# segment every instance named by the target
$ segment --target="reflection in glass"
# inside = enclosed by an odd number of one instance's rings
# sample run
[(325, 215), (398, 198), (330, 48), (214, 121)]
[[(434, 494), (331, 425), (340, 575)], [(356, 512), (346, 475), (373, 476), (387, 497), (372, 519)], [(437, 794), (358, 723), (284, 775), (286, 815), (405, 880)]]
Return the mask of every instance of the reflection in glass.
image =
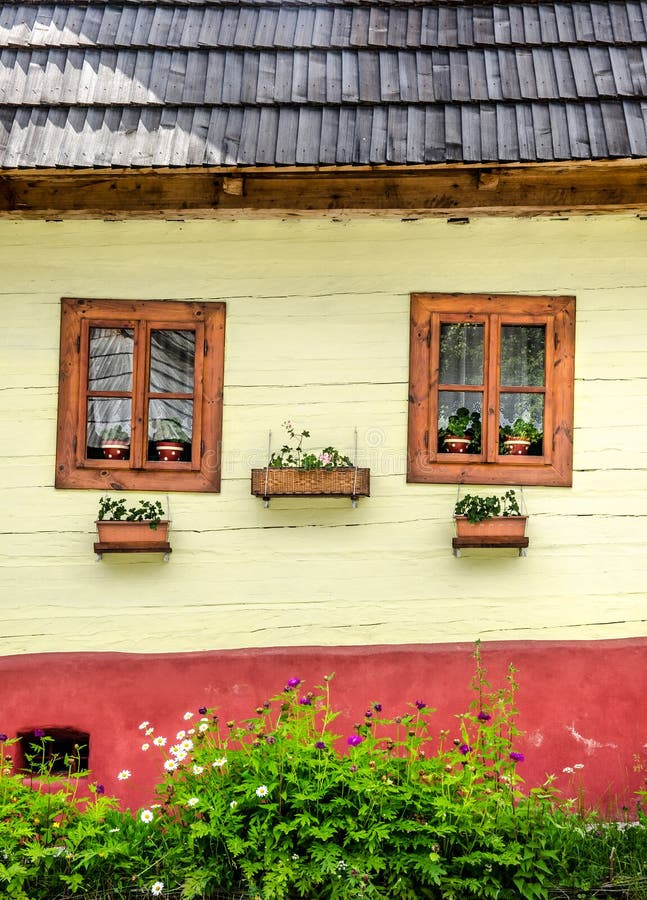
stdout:
[(131, 400), (127, 398), (88, 398), (87, 413), (87, 442), (86, 457), (92, 459), (100, 458), (117, 460), (130, 458), (131, 410)]
[(91, 327), (90, 331), (88, 385), (89, 390), (100, 391), (130, 391), (132, 386), (134, 334), (132, 329), (108, 328)]
[[(501, 453), (517, 455), (528, 455), (539, 456), (543, 454), (543, 448), (544, 394), (520, 393), (501, 393), (500, 398), (500, 423), (499, 431), (500, 445), (499, 449)], [(513, 442), (514, 437), (521, 439), (521, 442)]]
[(149, 403), (148, 432), (148, 460), (175, 461), (186, 461), (191, 459), (191, 446), (193, 426), (193, 401), (180, 399), (151, 399)]
[[(458, 452), (481, 453), (481, 421), (483, 402), (483, 394), (478, 392), (439, 391), (438, 427), (438, 451), (443, 452)], [(469, 443), (451, 442), (450, 437), (469, 439)]]
[(545, 382), (545, 329), (543, 325), (538, 326), (522, 325), (506, 325), (501, 327), (501, 386), (543, 386)]
[(440, 330), (440, 384), (459, 384), (474, 385), (483, 384), (484, 339), (484, 326), (479, 324), (456, 323), (458, 324), (442, 324)]
[(153, 330), (151, 334), (150, 391), (154, 393), (192, 393), (194, 380), (195, 340), (195, 332), (187, 330)]

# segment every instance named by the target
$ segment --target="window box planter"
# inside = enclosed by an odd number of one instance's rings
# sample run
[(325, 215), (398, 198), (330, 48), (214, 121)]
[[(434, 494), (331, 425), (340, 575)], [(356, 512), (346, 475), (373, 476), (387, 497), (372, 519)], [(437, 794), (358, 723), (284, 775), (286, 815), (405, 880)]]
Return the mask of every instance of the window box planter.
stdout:
[(454, 516), (456, 535), (452, 542), (454, 555), (459, 556), (462, 548), (495, 548), (506, 547), (519, 549), (519, 555), (524, 555), (529, 542), (525, 534), (527, 520), (528, 516), (521, 513), (514, 491), (509, 490), (502, 499), (494, 496), (480, 498), (474, 495), (468, 495), (462, 500), (457, 502)]
[(370, 496), (370, 468), (342, 467), (306, 469), (297, 467), (289, 467), (279, 468), (267, 467), (251, 471), (251, 494), (262, 498), (267, 503), (271, 497), (313, 496), (326, 497), (349, 497), (354, 501), (363, 496)]
[(164, 511), (160, 501), (139, 501), (139, 504), (127, 508), (124, 498), (112, 498), (105, 496), (100, 499), (99, 517), (96, 521), (98, 540), (93, 546), (99, 562), (104, 553), (163, 553), (166, 562), (172, 551), (168, 539), (170, 520), (162, 517)]

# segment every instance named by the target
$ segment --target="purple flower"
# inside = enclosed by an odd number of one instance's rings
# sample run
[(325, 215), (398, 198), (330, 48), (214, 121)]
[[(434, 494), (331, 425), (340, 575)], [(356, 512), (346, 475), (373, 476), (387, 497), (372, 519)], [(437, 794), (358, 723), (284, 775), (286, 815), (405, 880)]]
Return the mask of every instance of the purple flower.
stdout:
[(104, 785), (100, 784), (97, 784), (95, 790), (96, 794), (98, 795), (102, 795), (105, 793), (105, 789)]
[(302, 705), (311, 705), (311, 699), (310, 697), (306, 695), (307, 696), (302, 696), (299, 700), (299, 704)]
[(416, 700), (415, 702), (415, 706), (416, 706), (418, 710), (422, 710), (426, 708), (426, 704), (424, 701), (420, 700)]
[(478, 720), (482, 722), (486, 722), (490, 720), (492, 716), (488, 713), (484, 711), (480, 711), (477, 716)]
[(460, 745), (458, 749), (461, 754), (466, 755), (472, 750), (471, 746), (465, 743), (464, 743)]
[(45, 736), (45, 732), (44, 730), (40, 728), (36, 728), (35, 730), (34, 728), (33, 736), (36, 738), (41, 738)]
[(207, 712), (207, 707), (203, 706), (201, 706), (198, 710), (199, 714), (201, 715), (205, 715)]
[(357, 746), (363, 742), (364, 738), (361, 735), (355, 734), (347, 737), (347, 744), (350, 746)]
[(364, 717), (368, 719), (372, 718), (373, 713), (371, 710), (367, 710), (364, 715), (366, 716)]
[(510, 759), (515, 762), (522, 762), (526, 759), (523, 753), (512, 751), (509, 755)]
[(276, 738), (275, 736), (270, 734), (266, 736), (265, 740), (268, 745), (272, 745), (276, 743)]
[(0, 742), (4, 742), (8, 740), (8, 738), (7, 734), (3, 733), (0, 733)]
[(378, 713), (382, 711), (382, 704), (380, 703), (374, 703), (373, 706), (373, 710)]
[(315, 745), (314, 745), (317, 750), (325, 750), (326, 746), (325, 742), (320, 740), (320, 741), (315, 742)]
[(288, 691), (296, 687), (301, 683), (301, 679), (293, 677), (293, 678), (288, 679), (285, 690)]

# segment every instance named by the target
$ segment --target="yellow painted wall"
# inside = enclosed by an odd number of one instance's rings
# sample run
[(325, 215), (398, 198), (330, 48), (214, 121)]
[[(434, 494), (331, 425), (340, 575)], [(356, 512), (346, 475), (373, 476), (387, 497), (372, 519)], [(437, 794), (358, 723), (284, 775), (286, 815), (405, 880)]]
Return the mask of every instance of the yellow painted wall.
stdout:
[[(400, 221), (76, 222), (0, 222), (0, 416), (2, 465), (0, 469), (0, 655), (30, 652), (88, 650), (168, 651), (311, 644), (335, 645), (511, 639), (589, 639), (647, 635), (647, 222), (630, 216), (562, 220), (478, 219), (461, 226), (438, 220)], [(565, 293), (577, 295), (575, 466), (573, 489), (525, 489), (531, 547), (525, 560), (508, 551), (475, 551), (455, 560), (450, 549), (455, 486), (405, 484), (409, 292), (424, 291)], [(223, 483), (220, 495), (172, 494), (173, 556), (167, 565), (155, 556), (112, 556), (96, 564), (92, 550), (98, 492), (53, 490), (60, 296), (129, 298), (183, 298), (227, 301)], [(357, 426), (362, 462), (372, 468), (372, 496), (354, 511), (346, 500), (274, 500), (267, 511), (249, 492), (249, 469), (264, 462), (269, 427), (281, 441), (281, 422), (288, 417), (312, 433), (311, 445), (331, 443), (349, 450)]]

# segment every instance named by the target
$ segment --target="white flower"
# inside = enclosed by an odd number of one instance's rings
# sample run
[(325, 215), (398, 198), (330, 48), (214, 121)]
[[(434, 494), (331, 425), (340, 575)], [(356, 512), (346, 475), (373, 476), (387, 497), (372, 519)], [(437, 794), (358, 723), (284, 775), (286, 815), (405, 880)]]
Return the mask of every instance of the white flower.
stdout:
[(183, 717), (185, 721), (188, 721), (193, 717), (194, 713), (188, 711), (187, 713), (186, 711)]
[(117, 827), (109, 829), (109, 833), (116, 833), (120, 831), (120, 828)]
[(581, 764), (577, 763), (579, 764), (574, 764), (573, 768), (576, 770), (580, 770), (584, 768), (584, 764)]
[(143, 730), (149, 727), (150, 723), (150, 722), (145, 720), (138, 726), (139, 730)]
[(140, 819), (142, 822), (147, 824), (153, 821), (154, 817), (153, 812), (149, 809), (143, 809), (140, 815)]
[(218, 768), (222, 767), (226, 765), (227, 761), (226, 757), (222, 757), (217, 759), (212, 762), (212, 767), (214, 768)]
[(260, 798), (265, 797), (268, 795), (269, 791), (267, 786), (265, 785), (261, 785), (255, 790), (256, 795)]
[(232, 810), (236, 808), (238, 804), (239, 803), (235, 800), (232, 800), (229, 805)]
[(162, 894), (164, 887), (164, 883), (160, 881), (156, 881), (151, 888), (151, 894), (154, 896), (159, 896)]
[(180, 730), (176, 735), (176, 740), (180, 741), (183, 740), (186, 736), (186, 731), (182, 730)]
[(569, 766), (566, 767), (562, 769), (563, 773), (568, 774), (574, 774), (574, 768)]
[(170, 747), (169, 750), (170, 753), (175, 756), (179, 751), (180, 753), (180, 749), (179, 745), (175, 744)]
[(193, 749), (194, 745), (192, 740), (187, 738), (180, 743), (181, 750), (185, 752), (189, 752)]
[(174, 754), (176, 761), (180, 762), (186, 759), (188, 755), (187, 752), (181, 749), (178, 749)]
[(162, 736), (158, 736), (153, 739), (153, 743), (155, 746), (162, 747), (166, 745), (167, 741), (168, 740), (164, 737)]
[(187, 806), (192, 807), (196, 806), (199, 802), (199, 799), (196, 797), (192, 797), (187, 800)]
[(148, 751), (150, 747), (150, 744), (148, 743), (144, 743), (141, 747), (142, 751)]
[(119, 772), (117, 776), (118, 780), (123, 781), (127, 780), (131, 777), (131, 773), (128, 769), (124, 769)]
[(152, 727), (150, 727), (145, 730), (145, 735), (148, 736), (152, 735), (154, 732), (154, 728)]
[(208, 731), (209, 726), (207, 722), (201, 722), (198, 727), (198, 731), (202, 733)]
[(168, 772), (172, 772), (178, 768), (178, 763), (173, 759), (167, 759), (164, 764), (164, 769)]
[(193, 774), (198, 775), (202, 774), (204, 770), (204, 767), (196, 764), (194, 764), (193, 767)]

